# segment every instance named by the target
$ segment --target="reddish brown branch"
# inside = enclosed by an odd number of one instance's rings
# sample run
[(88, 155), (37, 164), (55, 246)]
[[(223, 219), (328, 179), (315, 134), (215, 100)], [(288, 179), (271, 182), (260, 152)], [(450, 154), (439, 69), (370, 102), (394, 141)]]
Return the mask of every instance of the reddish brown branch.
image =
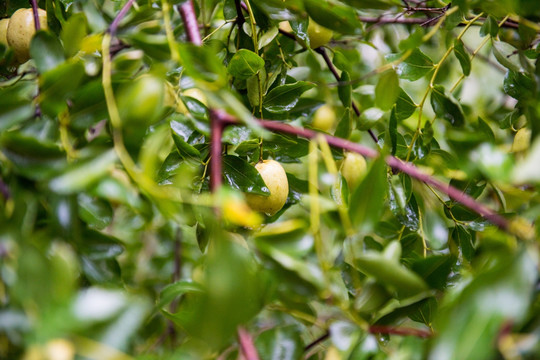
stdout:
[(428, 330), (406, 327), (398, 327), (379, 325), (371, 325), (369, 329), (369, 333), (387, 334), (405, 336), (413, 336), (423, 338), (428, 338), (434, 335), (432, 332)]
[(134, 2), (134, 0), (129, 0), (122, 8), (113, 21), (109, 27), (108, 32), (110, 33), (111, 37), (114, 37), (117, 31), (120, 22), (125, 16), (132, 6)]
[[(431, 186), (448, 195), (449, 197), (467, 207), (476, 213), (482, 216), (498, 227), (504, 230), (509, 230), (509, 224), (506, 219), (458, 189), (422, 172), (412, 164), (401, 160), (393, 156), (387, 156), (385, 159), (386, 163), (391, 167)], [(308, 129), (295, 127), (280, 122), (257, 119), (257, 122), (263, 127), (269, 130), (284, 133), (292, 134), (306, 138), (311, 139), (322, 135), (331, 146), (358, 153), (366, 157), (375, 158), (379, 156), (379, 152), (365, 146), (340, 138)], [(214, 119), (218, 119), (226, 125), (238, 124), (237, 119), (222, 111), (214, 110)]]
[(221, 186), (222, 180), (222, 163), (221, 159), (222, 137), (223, 129), (225, 125), (225, 122), (221, 121), (221, 117), (220, 112), (213, 110), (210, 113), (211, 128), (210, 157), (210, 188), (213, 193)]
[(181, 16), (184, 24), (188, 40), (190, 42), (198, 46), (202, 45), (202, 42), (199, 30), (199, 28), (193, 5), (193, 0), (189, 0), (184, 3), (178, 7)]
[(35, 30), (38, 31), (41, 29), (40, 21), (39, 20), (39, 14), (38, 9), (37, 0), (30, 0), (30, 3), (32, 8), (34, 20)]
[(259, 357), (251, 336), (243, 327), (238, 327), (237, 331), (239, 344), (240, 346), (240, 350), (242, 354), (246, 360), (259, 360)]

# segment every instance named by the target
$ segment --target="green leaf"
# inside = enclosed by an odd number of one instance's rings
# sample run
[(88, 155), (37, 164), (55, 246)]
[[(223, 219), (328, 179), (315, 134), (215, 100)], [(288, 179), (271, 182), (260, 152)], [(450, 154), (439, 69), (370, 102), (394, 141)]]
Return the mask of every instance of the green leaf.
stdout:
[(453, 230), (451, 234), (453, 240), (459, 248), (463, 258), (470, 262), (472, 259), (475, 252), (475, 248), (473, 243), (473, 239), (469, 231), (467, 231), (464, 227), (460, 225), (456, 225)]
[(465, 121), (465, 117), (462, 109), (460, 105), (451, 95), (447, 93), (442, 85), (435, 85), (432, 90), (431, 95), (431, 104), (434, 111), (437, 117), (441, 118), (447, 121), (451, 124), (456, 127), (460, 127), (464, 125)]
[(354, 258), (354, 266), (360, 271), (372, 277), (388, 287), (391, 291), (395, 291), (399, 298), (405, 298), (416, 295), (429, 289), (424, 281), (416, 274), (402, 265), (398, 262), (386, 258), (380, 253), (369, 251), (366, 252)]
[(496, 37), (498, 33), (499, 29), (498, 23), (494, 17), (490, 15), (489, 14), (484, 23), (480, 29), (480, 36), (484, 37), (488, 35), (492, 37)]
[(522, 66), (519, 60), (519, 51), (513, 46), (507, 43), (508, 42), (499, 41), (492, 39), (492, 47), (493, 53), (498, 62), (505, 67), (510, 70), (515, 72), (519, 72), (522, 70)]
[(276, 327), (269, 330), (265, 331), (258, 335), (255, 341), (255, 345), (258, 351), (259, 356), (263, 359), (274, 360), (294, 360), (302, 358), (304, 350), (304, 344), (300, 335), (301, 333), (300, 329), (294, 325), (288, 325), (290, 326)]
[(233, 188), (243, 192), (266, 196), (270, 196), (270, 192), (256, 168), (238, 156), (227, 155), (222, 158), (223, 164), (223, 173), (226, 183)]
[(311, 18), (320, 25), (343, 34), (353, 35), (359, 33), (361, 29), (361, 24), (356, 15), (355, 11), (351, 7), (343, 5), (335, 1), (304, 0), (304, 5), (306, 10)]
[(85, 68), (81, 62), (65, 62), (42, 74), (40, 78), (41, 91), (40, 95), (41, 103), (40, 101), (41, 110), (52, 117), (56, 117), (60, 113), (66, 108), (66, 100), (77, 90), (85, 75)]
[(87, 34), (87, 23), (85, 15), (82, 13), (76, 13), (71, 16), (65, 24), (62, 29), (61, 35), (60, 37), (63, 43), (66, 55), (71, 56), (75, 55), (81, 48), (81, 44), (84, 38)]
[(400, 93), (399, 80), (397, 75), (394, 70), (389, 70), (381, 75), (376, 86), (375, 91), (375, 104), (380, 108), (384, 110), (388, 110), (392, 108), (396, 101)]
[(251, 76), (255, 75), (264, 67), (265, 63), (263, 59), (255, 53), (249, 50), (245, 49), (241, 49), (233, 55), (229, 63), (227, 69), (230, 74), (235, 77), (239, 79), (247, 79)]
[(456, 257), (449, 255), (435, 255), (418, 259), (412, 262), (411, 269), (423, 278), (423, 279), (432, 289), (444, 290), (448, 283), (448, 278), (450, 275), (456, 262)]
[(407, 119), (414, 113), (417, 107), (413, 100), (410, 97), (404, 90), (400, 88), (400, 91), (396, 103), (395, 114), (396, 120), (401, 121)]
[(117, 160), (116, 153), (112, 150), (108, 150), (102, 154), (97, 155), (88, 161), (77, 163), (67, 168), (62, 174), (51, 179), (48, 185), (51, 190), (61, 194), (71, 194), (86, 190), (92, 185), (107, 174), (109, 174)]
[(27, 99), (19, 98), (14, 94), (4, 91), (0, 87), (0, 109), (3, 109), (0, 113), (0, 132), (7, 130), (14, 126), (32, 118), (34, 116), (35, 110), (34, 106)]
[[(353, 225), (362, 233), (366, 233), (371, 231), (379, 220), (384, 206), (384, 201), (387, 190), (387, 168), (383, 156), (381, 156), (373, 162), (369, 171), (352, 195), (350, 202), (349, 212)], [(369, 201), (366, 201), (367, 194), (369, 194)]]
[(470, 74), (471, 68), (471, 61), (469, 56), (464, 47), (464, 45), (462, 41), (457, 39), (454, 42), (454, 53), (460, 64), (464, 75), (467, 76), (471, 75)]
[(533, 78), (522, 72), (516, 72), (509, 70), (506, 75), (504, 79), (503, 86), (505, 93), (514, 98), (518, 100), (526, 101), (530, 99), (534, 99), (536, 94), (536, 83)]
[(168, 305), (177, 298), (185, 294), (196, 293), (202, 293), (204, 290), (200, 284), (189, 281), (182, 280), (166, 286), (161, 290), (157, 304), (158, 307), (163, 308)]
[[(412, 81), (416, 81), (424, 76), (432, 70), (434, 66), (432, 60), (419, 49), (414, 49), (411, 54), (403, 61), (396, 65), (396, 71), (400, 78)], [(402, 53), (399, 54), (390, 54), (385, 57), (388, 62), (398, 61), (403, 55)]]
[(414, 195), (411, 196), (409, 201), (405, 196), (405, 192), (400, 182), (398, 181), (391, 181), (389, 188), (389, 199), (390, 209), (394, 215), (403, 225), (408, 227), (410, 230), (414, 231), (418, 230), (419, 224), (418, 206)]
[(209, 45), (199, 47), (191, 44), (184, 43), (179, 45), (180, 46), (179, 50), (181, 55), (182, 63), (184, 65), (186, 74), (196, 79), (211, 83), (216, 86), (218, 86), (226, 84), (226, 70), (217, 54), (217, 50)]
[(205, 139), (200, 137), (202, 136), (189, 126), (186, 122), (182, 122), (174, 120), (171, 120), (170, 125), (173, 139), (179, 153), (183, 158), (200, 159), (201, 155), (200, 151), (193, 145), (200, 143)]
[(273, 113), (283, 113), (289, 111), (297, 104), (300, 97), (304, 92), (314, 87), (314, 84), (302, 81), (300, 81), (290, 84), (281, 85), (274, 88), (268, 93), (264, 99), (263, 105), (265, 109)]
[(435, 339), (428, 358), (432, 360), (448, 360), (452, 359), (475, 360), (485, 360), (494, 358), (496, 349), (493, 345), (500, 334), (501, 326), (506, 323), (519, 324), (527, 313), (536, 283), (538, 275), (536, 262), (526, 250), (522, 249), (515, 254), (492, 254), (491, 259), (492, 265), (473, 279), (460, 284), (466, 287), (454, 299), (450, 296), (446, 297), (445, 310), (438, 315), (435, 324), (438, 335)]
[(58, 38), (58, 37), (47, 31), (38, 31), (32, 39), (30, 47), (30, 52), (31, 56), (35, 61), (39, 72), (43, 73), (54, 68), (65, 61), (64, 50)]
[(3, 153), (12, 163), (17, 173), (34, 180), (44, 180), (49, 178), (61, 170), (65, 168), (66, 162), (65, 155), (61, 149), (55, 144), (37, 139), (17, 132), (5, 133), (0, 137), (0, 147)]

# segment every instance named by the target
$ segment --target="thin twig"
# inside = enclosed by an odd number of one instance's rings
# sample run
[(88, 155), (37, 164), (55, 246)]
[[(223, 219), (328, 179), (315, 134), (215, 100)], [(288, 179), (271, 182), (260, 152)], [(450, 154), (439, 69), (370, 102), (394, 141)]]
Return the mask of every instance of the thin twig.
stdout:
[[(359, 20), (363, 22), (377, 25), (396, 24), (402, 24), (430, 26), (434, 25), (434, 23), (429, 21), (433, 19), (419, 18), (414, 18), (392, 17), (379, 17), (359, 16)], [(502, 25), (508, 28), (517, 29), (519, 26), (519, 24), (515, 22), (507, 22)], [(487, 18), (479, 18), (480, 22), (474, 24), (480, 26), (481, 26)], [(457, 26), (463, 26), (467, 25), (468, 21), (462, 22)]]
[[(432, 186), (473, 211), (505, 231), (509, 231), (509, 222), (503, 217), (474, 199), (460, 190), (434, 178), (430, 175), (424, 173), (417, 168), (411, 163), (403, 161), (393, 156), (388, 156), (384, 159), (389, 166), (416, 179)], [(310, 139), (320, 136), (321, 133), (310, 129), (298, 128), (281, 122), (255, 119), (261, 126), (269, 130), (284, 133), (292, 134)], [(329, 145), (360, 154), (366, 157), (375, 158), (379, 156), (379, 152), (367, 147), (341, 138), (326, 134), (323, 134)], [(239, 124), (236, 118), (220, 110), (214, 110), (214, 119), (218, 120), (225, 125)]]
[(110, 25), (108, 29), (109, 34), (110, 33), (112, 39), (114, 37), (117, 31), (120, 22), (125, 16), (132, 6), (134, 2), (134, 0), (129, 0), (126, 3), (117, 15), (113, 21)]
[(240, 326), (237, 330), (239, 344), (240, 346), (240, 350), (242, 354), (246, 360), (259, 360), (259, 357), (251, 336), (244, 328)]
[(326, 340), (330, 337), (330, 332), (328, 331), (321, 336), (316, 339), (304, 347), (304, 352), (306, 352), (308, 351), (317, 345)]
[(187, 36), (188, 41), (197, 46), (202, 45), (202, 42), (196, 15), (194, 9), (193, 0), (189, 0), (182, 4), (178, 6), (178, 9), (182, 18), (185, 28)]

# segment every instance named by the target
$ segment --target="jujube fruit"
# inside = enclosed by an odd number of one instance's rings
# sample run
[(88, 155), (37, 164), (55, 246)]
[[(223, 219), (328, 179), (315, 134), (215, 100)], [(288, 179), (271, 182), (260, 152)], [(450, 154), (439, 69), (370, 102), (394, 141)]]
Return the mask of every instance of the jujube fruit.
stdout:
[(308, 31), (308, 35), (310, 40), (310, 45), (312, 49), (315, 49), (322, 46), (326, 45), (331, 39), (333, 35), (332, 30), (326, 28), (316, 23), (313, 19), (309, 19)]
[(325, 104), (318, 108), (315, 112), (313, 117), (312, 126), (317, 129), (327, 132), (332, 129), (336, 120), (336, 115), (333, 109), (330, 105)]
[(0, 22), (0, 43), (6, 45), (8, 45), (7, 38), (7, 30), (9, 23), (10, 19), (6, 18), (7, 19), (1, 19)]
[[(10, 19), (7, 29), (7, 41), (9, 45), (13, 50), (18, 61), (22, 63), (27, 61), (30, 57), (30, 43), (35, 32), (35, 27), (33, 11), (29, 8), (20, 9), (15, 12)], [(38, 8), (38, 15), (41, 29), (47, 29), (47, 16), (46, 11)]]
[(365, 158), (361, 154), (350, 152), (346, 154), (345, 158), (342, 163), (341, 168), (341, 172), (343, 176), (346, 180), (348, 186), (351, 190), (357, 187), (364, 176), (365, 175), (367, 166)]
[(289, 191), (288, 180), (285, 172), (280, 163), (274, 160), (265, 160), (255, 165), (255, 167), (260, 174), (270, 192), (270, 196), (265, 196), (253, 194), (246, 194), (246, 199), (249, 206), (254, 210), (266, 213), (266, 214), (271, 216), (277, 213), (286, 203)]

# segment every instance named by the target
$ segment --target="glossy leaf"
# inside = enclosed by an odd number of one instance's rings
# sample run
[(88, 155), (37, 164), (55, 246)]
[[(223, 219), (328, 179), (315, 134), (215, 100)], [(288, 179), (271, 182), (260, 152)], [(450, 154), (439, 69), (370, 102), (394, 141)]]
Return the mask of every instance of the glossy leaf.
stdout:
[(306, 82), (300, 81), (290, 84), (281, 85), (272, 89), (264, 98), (263, 107), (267, 110), (273, 113), (283, 113), (291, 110), (298, 102), (300, 96), (306, 91), (314, 87), (316, 85)]
[(389, 110), (395, 103), (399, 95), (400, 91), (399, 84), (399, 80), (397, 75), (395, 71), (392, 70), (387, 72), (383, 73), (379, 79), (375, 89), (375, 99), (376, 105), (380, 108), (384, 110)]
[(57, 37), (48, 32), (43, 31), (39, 32), (33, 37), (30, 50), (30, 54), (35, 61), (39, 72), (45, 72), (53, 69), (60, 64), (65, 61), (64, 50), (60, 42)]
[(454, 43), (454, 53), (460, 64), (464, 75), (468, 76), (470, 75), (471, 67), (471, 61), (469, 56), (465, 49), (463, 42), (460, 40), (455, 40)]
[(310, 17), (319, 24), (329, 29), (345, 34), (356, 34), (361, 27), (361, 25), (355, 14), (353, 9), (347, 6), (334, 2), (323, 2), (315, 0), (304, 0), (304, 6)]
[(270, 192), (259, 173), (254, 167), (239, 157), (229, 155), (223, 157), (223, 171), (226, 182), (233, 188), (248, 193), (266, 196), (270, 195)]
[(434, 111), (438, 117), (443, 119), (447, 121), (452, 125), (458, 127), (463, 126), (465, 122), (465, 117), (462, 109), (460, 105), (451, 95), (447, 94), (443, 86), (439, 85), (435, 85), (432, 90), (431, 95), (431, 104)]
[[(415, 49), (406, 59), (400, 62), (395, 66), (397, 74), (400, 76), (398, 77), (411, 81), (415, 81), (423, 77), (433, 69), (433, 64), (432, 60), (419, 49)], [(386, 56), (386, 60), (390, 62), (397, 61), (404, 55), (402, 54), (390, 54)]]
[(264, 60), (254, 52), (245, 49), (241, 49), (232, 57), (228, 65), (227, 69), (230, 74), (240, 79), (246, 79), (258, 73), (264, 66)]
[[(387, 190), (386, 169), (386, 165), (383, 160), (379, 158), (372, 164), (368, 173), (358, 187), (353, 193), (350, 201), (349, 212), (353, 225), (357, 227), (362, 232), (370, 232), (375, 226), (383, 209), (385, 196)], [(366, 194), (370, 195), (370, 201), (364, 201)]]

